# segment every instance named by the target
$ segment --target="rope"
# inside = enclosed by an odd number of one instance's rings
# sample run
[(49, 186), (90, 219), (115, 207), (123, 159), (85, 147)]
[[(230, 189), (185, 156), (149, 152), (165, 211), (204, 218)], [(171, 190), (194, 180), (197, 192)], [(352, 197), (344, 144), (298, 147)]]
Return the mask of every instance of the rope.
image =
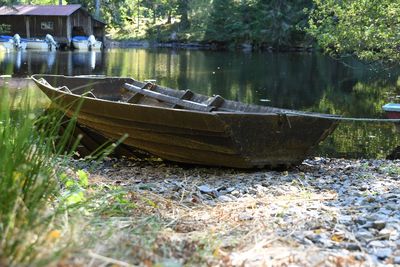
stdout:
[(372, 122), (393, 123), (400, 123), (400, 119), (389, 119), (369, 118), (360, 118), (344, 117), (332, 115), (324, 114), (303, 113), (301, 112), (285, 112), (282, 114), (287, 115), (293, 115), (309, 117), (320, 118), (332, 120), (347, 122)]

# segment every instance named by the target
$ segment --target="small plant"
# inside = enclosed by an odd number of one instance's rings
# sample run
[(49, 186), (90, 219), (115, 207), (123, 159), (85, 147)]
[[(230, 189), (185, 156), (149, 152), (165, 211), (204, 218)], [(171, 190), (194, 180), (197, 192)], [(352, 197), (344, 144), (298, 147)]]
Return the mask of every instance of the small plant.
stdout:
[(395, 165), (391, 165), (387, 166), (388, 167), (383, 170), (387, 173), (387, 174), (396, 176), (400, 175), (400, 167)]
[(88, 179), (88, 174), (82, 170), (78, 170), (75, 176), (70, 176), (63, 172), (60, 176), (64, 189), (62, 193), (63, 201), (67, 204), (71, 205), (81, 203), (85, 201), (86, 199), (85, 195), (85, 191), (89, 184)]

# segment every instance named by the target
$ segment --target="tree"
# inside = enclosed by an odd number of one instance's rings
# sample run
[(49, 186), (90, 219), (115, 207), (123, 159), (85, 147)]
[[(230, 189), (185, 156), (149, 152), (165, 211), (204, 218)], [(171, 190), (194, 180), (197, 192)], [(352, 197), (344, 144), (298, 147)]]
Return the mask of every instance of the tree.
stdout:
[(299, 29), (303, 23), (307, 21), (307, 15), (304, 11), (304, 8), (311, 6), (312, 2), (311, 0), (299, 0), (294, 2), (286, 0), (260, 0), (255, 2), (255, 17), (252, 23), (252, 31), (253, 35), (252, 39), (260, 43), (265, 43), (278, 48), (282, 46), (290, 46), (302, 41), (304, 34)]
[(224, 42), (228, 41), (232, 39), (232, 35), (231, 28), (235, 27), (240, 28), (241, 26), (241, 21), (235, 18), (236, 15), (234, 11), (234, 0), (214, 0), (212, 3), (211, 12), (207, 22), (205, 34), (205, 39), (218, 42)]
[(387, 61), (400, 60), (400, 2), (389, 0), (344, 0), (340, 1), (334, 0), (314, 0), (315, 7), (310, 13), (309, 25), (307, 30), (309, 34), (316, 38), (319, 45), (328, 53), (332, 55), (354, 54), (360, 59), (372, 61), (374, 60)]
[(189, 0), (178, 0), (177, 3), (177, 14), (180, 15), (180, 26), (182, 30), (185, 29), (187, 29), (190, 25), (188, 14), (189, 12)]

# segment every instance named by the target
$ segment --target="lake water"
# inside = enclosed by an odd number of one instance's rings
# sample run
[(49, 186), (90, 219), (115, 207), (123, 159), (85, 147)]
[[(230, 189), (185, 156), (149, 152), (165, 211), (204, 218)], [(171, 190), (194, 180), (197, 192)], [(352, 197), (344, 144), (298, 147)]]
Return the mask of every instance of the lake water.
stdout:
[[(196, 92), (209, 95), (218, 94), (228, 99), (257, 104), (342, 115), (348, 117), (384, 118), (381, 106), (390, 101), (395, 101), (400, 92), (400, 72), (395, 69), (385, 70), (374, 68), (351, 59), (342, 62), (317, 53), (257, 53), (158, 49), (113, 49), (100, 52), (73, 52), (69, 51), (51, 52), (27, 51), (7, 53), (0, 52), (0, 74), (20, 78), (36, 73), (45, 73), (71, 75), (81, 75), (90, 74), (116, 76), (128, 76), (139, 80), (154, 79), (161, 85), (181, 89), (190, 89)], [(399, 138), (393, 123), (341, 123), (337, 130), (319, 146), (318, 150), (314, 152), (315, 156), (382, 158), (387, 156), (399, 143)], [(42, 93), (37, 93), (38, 100), (46, 97)]]

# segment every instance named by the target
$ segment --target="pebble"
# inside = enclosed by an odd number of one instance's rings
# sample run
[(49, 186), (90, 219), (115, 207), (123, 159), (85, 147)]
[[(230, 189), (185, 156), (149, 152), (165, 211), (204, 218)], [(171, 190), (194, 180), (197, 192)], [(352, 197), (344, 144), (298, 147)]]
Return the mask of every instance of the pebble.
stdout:
[(382, 249), (377, 249), (375, 253), (375, 254), (378, 258), (379, 259), (385, 259), (392, 255), (392, 249), (390, 248), (380, 248)]
[(341, 246), (342, 247), (345, 249), (352, 251), (357, 251), (361, 250), (361, 247), (356, 243), (342, 243)]
[(240, 221), (247, 221), (255, 219), (253, 218), (255, 217), (249, 214), (243, 213), (244, 214), (240, 214), (238, 218)]
[[(121, 181), (120, 185), (144, 191), (148, 190), (155, 194), (174, 201), (185, 201), (185, 205), (201, 207), (208, 204), (213, 207), (238, 206), (248, 202), (249, 206), (243, 209), (237, 209), (232, 216), (244, 226), (249, 225), (241, 232), (248, 233), (261, 227), (271, 227), (281, 242), (293, 243), (293, 249), (299, 247), (303, 252), (312, 253), (316, 247), (324, 251), (324, 253), (313, 254), (313, 257), (324, 257), (325, 253), (332, 256), (345, 258), (352, 254), (355, 260), (359, 260), (359, 266), (367, 262), (373, 265), (383, 265), (387, 262), (400, 263), (400, 256), (398, 252), (400, 245), (400, 183), (399, 174), (387, 171), (400, 169), (400, 161), (372, 160), (352, 160), (316, 158), (305, 160), (303, 164), (284, 172), (271, 171), (267, 169), (257, 170), (241, 170), (195, 167), (190, 168), (159, 162), (150, 164), (144, 161), (130, 162), (126, 160), (118, 160), (118, 168), (110, 168), (110, 162), (114, 163), (113, 159), (100, 165), (91, 175), (97, 175), (95, 180), (104, 183), (114, 184), (115, 181)], [(254, 236), (252, 240), (257, 240), (259, 236)], [(261, 235), (262, 231), (253, 234)], [(89, 169), (87, 165), (82, 168)]]
[(379, 221), (375, 221), (372, 223), (372, 227), (378, 230), (382, 230), (386, 225), (386, 222), (385, 221), (377, 220)]
[(377, 240), (374, 240), (370, 242), (369, 245), (371, 247), (375, 247), (382, 248), (387, 247), (387, 244), (381, 241)]
[(211, 188), (207, 185), (202, 185), (197, 187), (201, 193), (212, 193), (216, 190), (212, 188)]
[(233, 200), (229, 197), (224, 195), (220, 196), (216, 199), (222, 202), (228, 202)]
[(348, 224), (352, 222), (352, 216), (348, 215), (342, 215), (344, 216), (340, 216), (338, 221), (340, 222), (338, 223)]
[(354, 221), (356, 224), (363, 225), (367, 223), (366, 219), (362, 217), (357, 217)]
[(363, 229), (359, 230), (359, 231), (355, 233), (355, 235), (357, 239), (368, 240), (372, 239), (374, 236), (370, 231), (364, 230)]

